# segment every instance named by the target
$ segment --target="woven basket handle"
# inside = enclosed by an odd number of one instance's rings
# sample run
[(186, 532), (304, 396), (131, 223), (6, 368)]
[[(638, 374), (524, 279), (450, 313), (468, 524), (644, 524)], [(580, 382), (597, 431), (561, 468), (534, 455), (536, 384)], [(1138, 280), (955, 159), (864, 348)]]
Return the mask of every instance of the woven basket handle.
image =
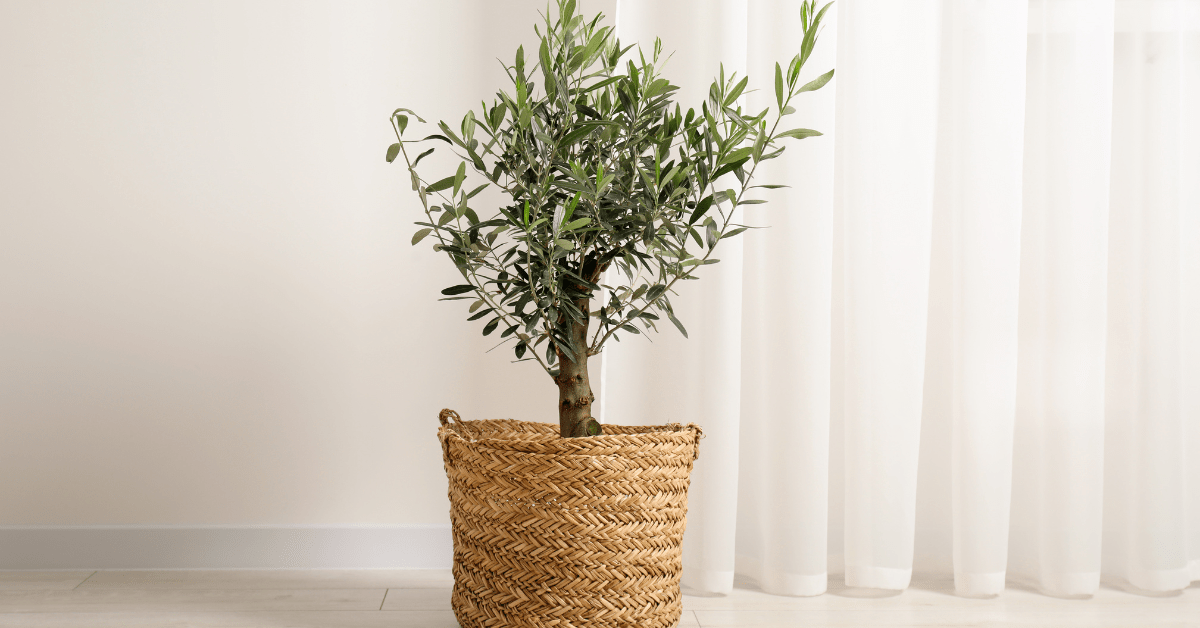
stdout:
[(460, 415), (455, 411), (451, 409), (442, 409), (438, 416), (441, 426), (448, 428), (461, 437), (471, 440), (479, 436), (475, 433), (475, 428), (469, 426), (467, 422), (461, 419)]
[(450, 422), (461, 424), (461, 418), (456, 411), (449, 409), (442, 409), (439, 413), (438, 419), (441, 425), (445, 427), (450, 426)]
[(451, 433), (459, 434), (458, 433), (463, 425), (462, 419), (456, 411), (449, 409), (442, 409), (439, 413), (438, 417), (440, 425), (445, 429), (440, 429), (438, 434), (440, 443), (443, 450), (444, 458), (448, 465), (450, 460), (449, 441), (449, 437)]

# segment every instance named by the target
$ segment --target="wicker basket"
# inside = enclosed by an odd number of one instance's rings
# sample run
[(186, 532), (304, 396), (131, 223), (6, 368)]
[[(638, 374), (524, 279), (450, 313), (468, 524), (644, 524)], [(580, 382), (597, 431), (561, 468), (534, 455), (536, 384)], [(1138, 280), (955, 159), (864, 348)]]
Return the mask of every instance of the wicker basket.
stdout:
[(668, 628), (677, 624), (681, 615), (681, 550), (690, 477), (702, 432), (695, 424), (636, 427), (606, 425), (604, 436), (560, 439), (557, 426), (511, 420), (461, 421), (453, 411), (442, 411), (440, 434), (449, 486), (454, 545), (452, 606), (462, 628), (539, 627)]

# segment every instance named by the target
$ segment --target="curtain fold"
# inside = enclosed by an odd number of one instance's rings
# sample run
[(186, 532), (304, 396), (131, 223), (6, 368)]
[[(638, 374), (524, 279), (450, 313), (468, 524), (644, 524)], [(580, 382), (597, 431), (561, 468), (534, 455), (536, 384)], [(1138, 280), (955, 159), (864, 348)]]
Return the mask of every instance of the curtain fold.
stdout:
[(935, 218), (946, 223), (934, 233), (949, 233), (943, 245), (950, 248), (950, 268), (940, 272), (949, 276), (950, 310), (949, 342), (952, 372), (950, 381), (952, 548), (954, 578), (958, 592), (969, 595), (994, 595), (1005, 587), (1018, 351), (1017, 344), (1022, 192), (1022, 168), (1028, 4), (1006, 0), (986, 0), (973, 2), (950, 2), (944, 7), (941, 118)]
[[(945, 505), (956, 588), (961, 595), (994, 596), (1015, 578), (1055, 595), (1091, 595), (1105, 575), (1145, 590), (1176, 591), (1200, 577), (1200, 0), (913, 0), (904, 3), (842, 0), (835, 5), (803, 80), (836, 66), (837, 78), (823, 90), (801, 97), (792, 125), (816, 128), (826, 135), (793, 144), (782, 159), (765, 163), (761, 178), (792, 187), (763, 194), (770, 202), (745, 211), (747, 224), (768, 226), (722, 244), (721, 261), (672, 298), (691, 339), (666, 330), (651, 342), (628, 336), (606, 348), (602, 361), (601, 420), (618, 423), (697, 422), (707, 432), (693, 480), (685, 554), (685, 587), (727, 594), (740, 573), (773, 594), (814, 595), (825, 592), (829, 574), (842, 573), (847, 585), (902, 590), (912, 579), (918, 516), (917, 471), (932, 460), (949, 459), (946, 493), (922, 497)], [(700, 102), (719, 67), (752, 75), (745, 105), (760, 109), (770, 100), (773, 63), (796, 54), (800, 34), (798, 3), (782, 0), (621, 0), (617, 14), (621, 40), (649, 45), (660, 34), (684, 105)], [(921, 441), (923, 408), (944, 408), (946, 439)], [(927, 372), (931, 359), (948, 368)]]
[[(762, 194), (770, 203), (746, 208), (746, 224), (771, 226), (746, 232), (744, 242), (741, 405), (736, 570), (755, 579), (765, 591), (785, 595), (816, 595), (827, 590), (827, 552), (829, 447), (832, 253), (835, 78), (826, 88), (798, 101), (788, 125), (820, 129), (825, 135), (792, 146), (786, 158), (761, 163), (762, 180), (802, 180), (804, 184)], [(792, 28), (772, 28), (749, 40), (748, 67), (751, 77), (773, 76), (774, 62), (795, 56), (795, 34)], [(826, 15), (826, 28), (799, 81), (803, 84), (835, 66), (838, 11), (833, 7)], [(750, 0), (749, 24), (775, 22), (786, 26), (800, 23), (799, 4), (790, 0)], [(745, 96), (750, 110), (758, 111), (770, 105), (772, 91), (763, 89)], [(779, 290), (776, 278), (781, 272), (794, 279), (787, 290)]]
[(1103, 481), (1106, 298), (1114, 4), (1109, 0), (1036, 0), (1030, 4), (1030, 39), (1028, 51), (1024, 184), (1024, 221), (1021, 264), (1020, 345), (1013, 481), (1013, 563), (1023, 577), (1033, 578), (1048, 591), (1061, 595), (1087, 594), (1099, 587)]
[(1181, 310), (1186, 287), (1198, 277), (1185, 269), (1185, 248), (1200, 235), (1194, 224), (1190, 233), (1184, 232), (1186, 207), (1197, 199), (1187, 199), (1184, 179), (1200, 176), (1200, 168), (1184, 169), (1183, 143), (1197, 140), (1182, 133), (1185, 117), (1196, 117), (1195, 109), (1183, 109), (1185, 82), (1200, 72), (1200, 65), (1185, 56), (1185, 35), (1171, 26), (1186, 18), (1184, 2), (1156, 2), (1147, 8), (1127, 2), (1118, 3), (1114, 58), (1112, 196), (1110, 210), (1108, 376), (1105, 499), (1106, 561), (1133, 586), (1158, 591), (1185, 588), (1193, 578), (1188, 552), (1187, 458), (1197, 443), (1189, 440), (1182, 394), (1189, 381), (1183, 378), (1184, 328), (1196, 326), (1196, 318), (1186, 319)]
[(938, 100), (940, 1), (916, 0), (903, 3), (846, 3), (840, 7), (838, 51), (836, 205), (844, 222), (843, 336), (844, 381), (844, 566), (847, 585), (905, 589), (911, 576), (916, 495), (917, 459), (921, 416)]
[(1186, 455), (1184, 463), (1185, 515), (1187, 519), (1187, 556), (1191, 581), (1200, 580), (1200, 456), (1194, 452), (1200, 451), (1200, 326), (1194, 322), (1200, 319), (1200, 177), (1190, 173), (1200, 172), (1200, 116), (1190, 113), (1200, 110), (1200, 1), (1182, 2), (1174, 29), (1167, 27), (1165, 31), (1179, 30), (1180, 101), (1179, 106), (1179, 178), (1180, 304), (1180, 414), (1183, 425), (1182, 441)]

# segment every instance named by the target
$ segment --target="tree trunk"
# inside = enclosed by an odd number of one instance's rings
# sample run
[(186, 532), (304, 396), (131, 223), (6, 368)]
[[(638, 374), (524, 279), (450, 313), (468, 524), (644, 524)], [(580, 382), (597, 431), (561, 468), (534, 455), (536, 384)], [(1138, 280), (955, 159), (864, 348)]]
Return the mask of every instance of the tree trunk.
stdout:
[(591, 416), (590, 411), (595, 398), (591, 388), (587, 365), (587, 339), (590, 299), (582, 299), (576, 302), (585, 317), (584, 323), (571, 325), (571, 333), (573, 344), (581, 350), (577, 363), (559, 349), (557, 353), (559, 364), (559, 375), (554, 379), (559, 389), (559, 407), (560, 435), (565, 438), (597, 435), (603, 432), (598, 421)]

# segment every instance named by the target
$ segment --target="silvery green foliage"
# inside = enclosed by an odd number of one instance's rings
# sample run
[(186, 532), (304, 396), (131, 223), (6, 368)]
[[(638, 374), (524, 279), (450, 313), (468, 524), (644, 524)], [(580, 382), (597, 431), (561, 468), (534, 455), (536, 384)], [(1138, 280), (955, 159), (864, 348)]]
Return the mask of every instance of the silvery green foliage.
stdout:
[[(462, 274), (463, 282), (442, 291), (446, 298), (470, 300), (469, 320), (482, 320), (484, 336), (499, 330), (503, 342), (511, 342), (517, 360), (534, 359), (554, 375), (557, 348), (574, 363), (599, 352), (607, 339), (654, 330), (664, 317), (687, 336), (670, 300), (678, 281), (694, 279), (697, 268), (719, 262), (713, 255), (719, 243), (749, 228), (732, 222), (735, 206), (766, 202), (746, 196), (751, 190), (782, 187), (751, 184), (758, 165), (783, 153), (783, 141), (821, 135), (805, 128), (780, 129), (782, 121), (796, 110), (790, 104), (799, 94), (821, 88), (834, 76), (832, 70), (801, 86), (796, 82), (815, 45), (827, 5), (818, 10), (812, 0), (803, 4), (800, 52), (785, 67), (775, 64), (774, 106), (757, 113), (744, 110), (739, 101), (748, 80), (721, 71), (699, 109), (682, 110), (672, 99), (678, 88), (658, 73), (665, 60), (657, 40), (650, 56), (620, 45), (599, 15), (589, 21), (576, 14), (576, 0), (559, 0), (557, 17), (544, 16), (536, 58), (527, 59), (522, 47), (506, 70), (513, 85), (477, 111), (468, 111), (456, 129), (439, 121), (440, 133), (410, 140), (411, 120), (425, 121), (408, 109), (396, 109), (391, 119), (398, 141), (387, 149), (389, 163), (402, 155), (426, 215), (412, 241), (414, 245), (433, 235), (434, 249), (446, 253)], [(416, 168), (435, 148), (418, 149), (422, 144), (444, 142), (462, 160), (454, 174), (429, 181)], [(471, 203), (488, 186), (501, 188), (508, 202), (489, 213)], [(594, 323), (587, 347), (571, 341), (570, 328)], [(595, 307), (588, 322), (582, 309)]]

